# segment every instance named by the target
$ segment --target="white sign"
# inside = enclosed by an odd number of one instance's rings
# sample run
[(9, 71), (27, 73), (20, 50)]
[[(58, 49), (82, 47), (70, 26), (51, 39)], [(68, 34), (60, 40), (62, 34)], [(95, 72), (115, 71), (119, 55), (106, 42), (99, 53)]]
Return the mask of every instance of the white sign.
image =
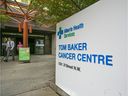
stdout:
[(126, 1), (128, 0), (101, 0), (89, 7), (76, 14), (57, 24), (57, 30), (56, 35), (57, 39), (56, 46), (57, 51), (56, 52), (56, 85), (57, 85), (71, 96), (128, 96), (126, 92), (126, 88), (128, 84), (126, 84), (128, 76), (127, 72), (126, 71), (126, 55), (127, 45), (126, 16)]

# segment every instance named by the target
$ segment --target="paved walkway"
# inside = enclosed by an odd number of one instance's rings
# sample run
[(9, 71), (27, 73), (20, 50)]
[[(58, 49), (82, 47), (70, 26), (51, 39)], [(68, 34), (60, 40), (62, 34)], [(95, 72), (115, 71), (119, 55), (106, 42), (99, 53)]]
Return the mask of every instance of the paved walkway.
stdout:
[(21, 94), (15, 96), (60, 96), (56, 94), (51, 88), (47, 87), (46, 87), (44, 88), (43, 88), (36, 90), (28, 92)]
[(40, 55), (42, 56), (31, 56), (31, 63), (24, 63), (16, 61), (14, 62), (0, 62), (0, 69), (1, 67), (0, 76), (0, 81), (1, 79), (0, 88), (1, 88), (0, 92), (0, 96), (58, 96), (51, 88), (47, 87), (49, 81), (53, 81), (55, 77), (55, 57), (50, 55), (45, 55), (47, 56)]

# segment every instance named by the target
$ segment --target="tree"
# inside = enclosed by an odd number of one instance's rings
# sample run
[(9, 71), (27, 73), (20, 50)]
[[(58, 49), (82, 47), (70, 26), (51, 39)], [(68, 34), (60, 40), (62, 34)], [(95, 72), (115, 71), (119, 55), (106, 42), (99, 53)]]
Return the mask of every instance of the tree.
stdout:
[[(43, 24), (47, 25), (51, 25), (55, 24), (60, 21), (68, 17), (77, 12), (78, 12), (92, 4), (98, 1), (99, 0), (22, 0), (20, 1), (25, 3), (26, 1), (26, 4), (31, 3), (27, 6), (30, 6), (26, 9), (23, 10), (28, 10), (28, 12), (30, 12), (32, 16), (33, 20), (35, 20), (38, 24), (42, 25)], [(2, 18), (5, 18), (6, 17), (7, 20), (8, 17), (2, 15)], [(5, 0), (8, 1), (19, 1), (17, 0)], [(14, 6), (13, 8), (15, 8)]]
[(30, 8), (33, 9), (35, 9), (37, 12), (35, 18), (36, 21), (40, 24), (54, 24), (66, 18), (79, 11), (83, 9), (96, 2), (98, 1), (96, 0), (32, 0), (31, 3), (32, 3)]

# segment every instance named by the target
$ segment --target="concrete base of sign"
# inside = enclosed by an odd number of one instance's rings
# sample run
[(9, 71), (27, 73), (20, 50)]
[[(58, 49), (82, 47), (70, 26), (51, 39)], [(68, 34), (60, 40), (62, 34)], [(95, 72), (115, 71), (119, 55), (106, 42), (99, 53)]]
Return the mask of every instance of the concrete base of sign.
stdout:
[(64, 91), (61, 89), (56, 85), (54, 84), (56, 83), (50, 82), (49, 85), (53, 90), (61, 96), (71, 96), (69, 95)]

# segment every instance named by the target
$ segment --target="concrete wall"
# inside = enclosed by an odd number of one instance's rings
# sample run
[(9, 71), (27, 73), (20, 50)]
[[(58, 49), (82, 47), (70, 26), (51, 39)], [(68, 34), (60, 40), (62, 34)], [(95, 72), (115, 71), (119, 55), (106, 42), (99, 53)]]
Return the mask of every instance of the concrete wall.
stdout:
[(53, 34), (52, 37), (52, 55), (56, 55), (56, 34)]

